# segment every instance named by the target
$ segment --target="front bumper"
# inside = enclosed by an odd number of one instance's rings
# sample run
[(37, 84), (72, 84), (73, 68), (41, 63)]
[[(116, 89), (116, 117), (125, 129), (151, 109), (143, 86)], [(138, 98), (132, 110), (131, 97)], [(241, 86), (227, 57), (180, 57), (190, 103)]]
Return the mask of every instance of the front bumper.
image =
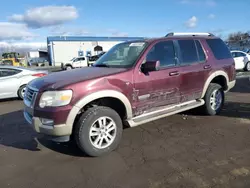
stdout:
[(234, 80), (228, 83), (228, 87), (227, 91), (231, 90), (235, 85), (236, 84), (236, 80)]
[(71, 135), (72, 131), (72, 126), (66, 125), (67, 124), (51, 125), (47, 125), (43, 124), (40, 118), (38, 117), (32, 117), (28, 112), (24, 110), (24, 117), (26, 120), (37, 133), (41, 133), (46, 135), (55, 136), (67, 136)]
[(76, 117), (80, 109), (78, 107), (74, 106), (67, 105), (67, 106), (52, 108), (44, 108), (42, 109), (39, 107), (37, 102), (41, 94), (39, 93), (38, 89), (32, 87), (28, 85), (27, 88), (24, 99), (24, 108), (23, 113), (24, 117), (28, 123), (37, 133), (41, 133), (47, 137), (52, 137), (57, 139), (51, 139), (54, 140), (62, 140), (66, 141), (72, 133), (73, 125)]

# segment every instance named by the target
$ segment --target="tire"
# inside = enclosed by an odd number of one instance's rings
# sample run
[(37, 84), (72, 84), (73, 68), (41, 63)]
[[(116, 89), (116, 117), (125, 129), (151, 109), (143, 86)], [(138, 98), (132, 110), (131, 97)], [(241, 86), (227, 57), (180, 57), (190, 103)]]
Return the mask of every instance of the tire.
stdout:
[[(221, 88), (223, 87), (218, 84), (214, 83), (210, 83), (205, 95), (204, 98), (205, 103), (203, 107), (203, 111), (205, 115), (210, 115), (210, 116), (214, 115), (218, 115), (221, 111), (224, 105), (224, 98), (225, 98), (223, 89)], [(220, 92), (219, 93), (217, 97), (214, 97), (216, 101), (217, 99), (217, 105), (213, 106), (214, 103), (211, 102), (212, 99), (215, 94), (216, 91)]]
[(68, 65), (67, 65), (65, 69), (68, 70), (74, 69), (71, 67), (73, 66)]
[(250, 70), (250, 62), (247, 62), (245, 66), (244, 71), (245, 71), (249, 72)]
[(23, 100), (26, 87), (26, 85), (23, 85), (19, 88), (18, 93), (18, 97)]
[[(96, 157), (104, 155), (116, 149), (121, 141), (123, 129), (122, 121), (118, 113), (111, 108), (100, 106), (90, 108), (85, 112), (81, 116), (78, 121), (75, 125), (73, 134), (77, 145), (79, 149), (89, 156)], [(108, 135), (105, 129), (100, 130), (99, 126), (99, 122), (100, 118), (106, 118), (106, 126), (113, 122), (113, 124), (110, 128), (114, 129), (109, 133), (110, 142), (107, 141)], [(93, 135), (91, 137), (91, 131)], [(95, 145), (95, 140), (97, 142)], [(113, 136), (112, 139), (110, 136)]]

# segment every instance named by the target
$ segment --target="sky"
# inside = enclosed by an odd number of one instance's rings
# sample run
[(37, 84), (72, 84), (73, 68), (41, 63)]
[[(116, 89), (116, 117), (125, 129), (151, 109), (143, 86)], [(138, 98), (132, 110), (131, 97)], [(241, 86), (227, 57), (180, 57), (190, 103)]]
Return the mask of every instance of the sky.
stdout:
[(229, 33), (240, 31), (245, 32), (250, 30), (250, 20), (249, 16), (250, 0), (240, 0), (240, 1), (226, 0), (132, 0), (121, 1), (115, 0), (56, 0), (13, 0), (11, 1), (5, 1), (1, 4), (0, 11), (0, 47), (12, 45), (19, 46), (32, 46), (36, 48), (46, 44), (46, 40), (47, 36), (71, 35), (74, 36), (128, 36), (159, 37), (164, 36), (170, 32), (211, 32), (225, 39)]

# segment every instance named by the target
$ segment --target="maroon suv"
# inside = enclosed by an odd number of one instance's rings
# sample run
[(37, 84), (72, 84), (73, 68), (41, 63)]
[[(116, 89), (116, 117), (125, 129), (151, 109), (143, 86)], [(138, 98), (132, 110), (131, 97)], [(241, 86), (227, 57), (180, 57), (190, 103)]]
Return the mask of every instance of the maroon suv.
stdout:
[(24, 100), (25, 105), (24, 116), (37, 132), (45, 135), (57, 142), (66, 142), (73, 139), (81, 150), (91, 156), (99, 156), (116, 149), (121, 140), (124, 125), (132, 127), (184, 111), (198, 107), (207, 115), (217, 115), (221, 110), (224, 103), (224, 93), (230, 90), (235, 84), (235, 68), (234, 61), (228, 48), (222, 40), (208, 33), (195, 33), (191, 34), (171, 33), (162, 38), (123, 42), (116, 45), (106, 53), (95, 63), (90, 67), (55, 73), (35, 80), (28, 84)]

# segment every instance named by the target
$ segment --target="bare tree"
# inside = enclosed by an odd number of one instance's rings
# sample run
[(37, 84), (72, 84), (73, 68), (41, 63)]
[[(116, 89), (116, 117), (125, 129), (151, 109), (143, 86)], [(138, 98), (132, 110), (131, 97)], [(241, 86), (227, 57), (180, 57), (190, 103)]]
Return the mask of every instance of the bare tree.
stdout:
[(235, 32), (237, 33), (233, 33), (229, 34), (227, 42), (228, 41), (230, 43), (238, 43), (242, 44), (247, 43), (250, 41), (250, 32)]

